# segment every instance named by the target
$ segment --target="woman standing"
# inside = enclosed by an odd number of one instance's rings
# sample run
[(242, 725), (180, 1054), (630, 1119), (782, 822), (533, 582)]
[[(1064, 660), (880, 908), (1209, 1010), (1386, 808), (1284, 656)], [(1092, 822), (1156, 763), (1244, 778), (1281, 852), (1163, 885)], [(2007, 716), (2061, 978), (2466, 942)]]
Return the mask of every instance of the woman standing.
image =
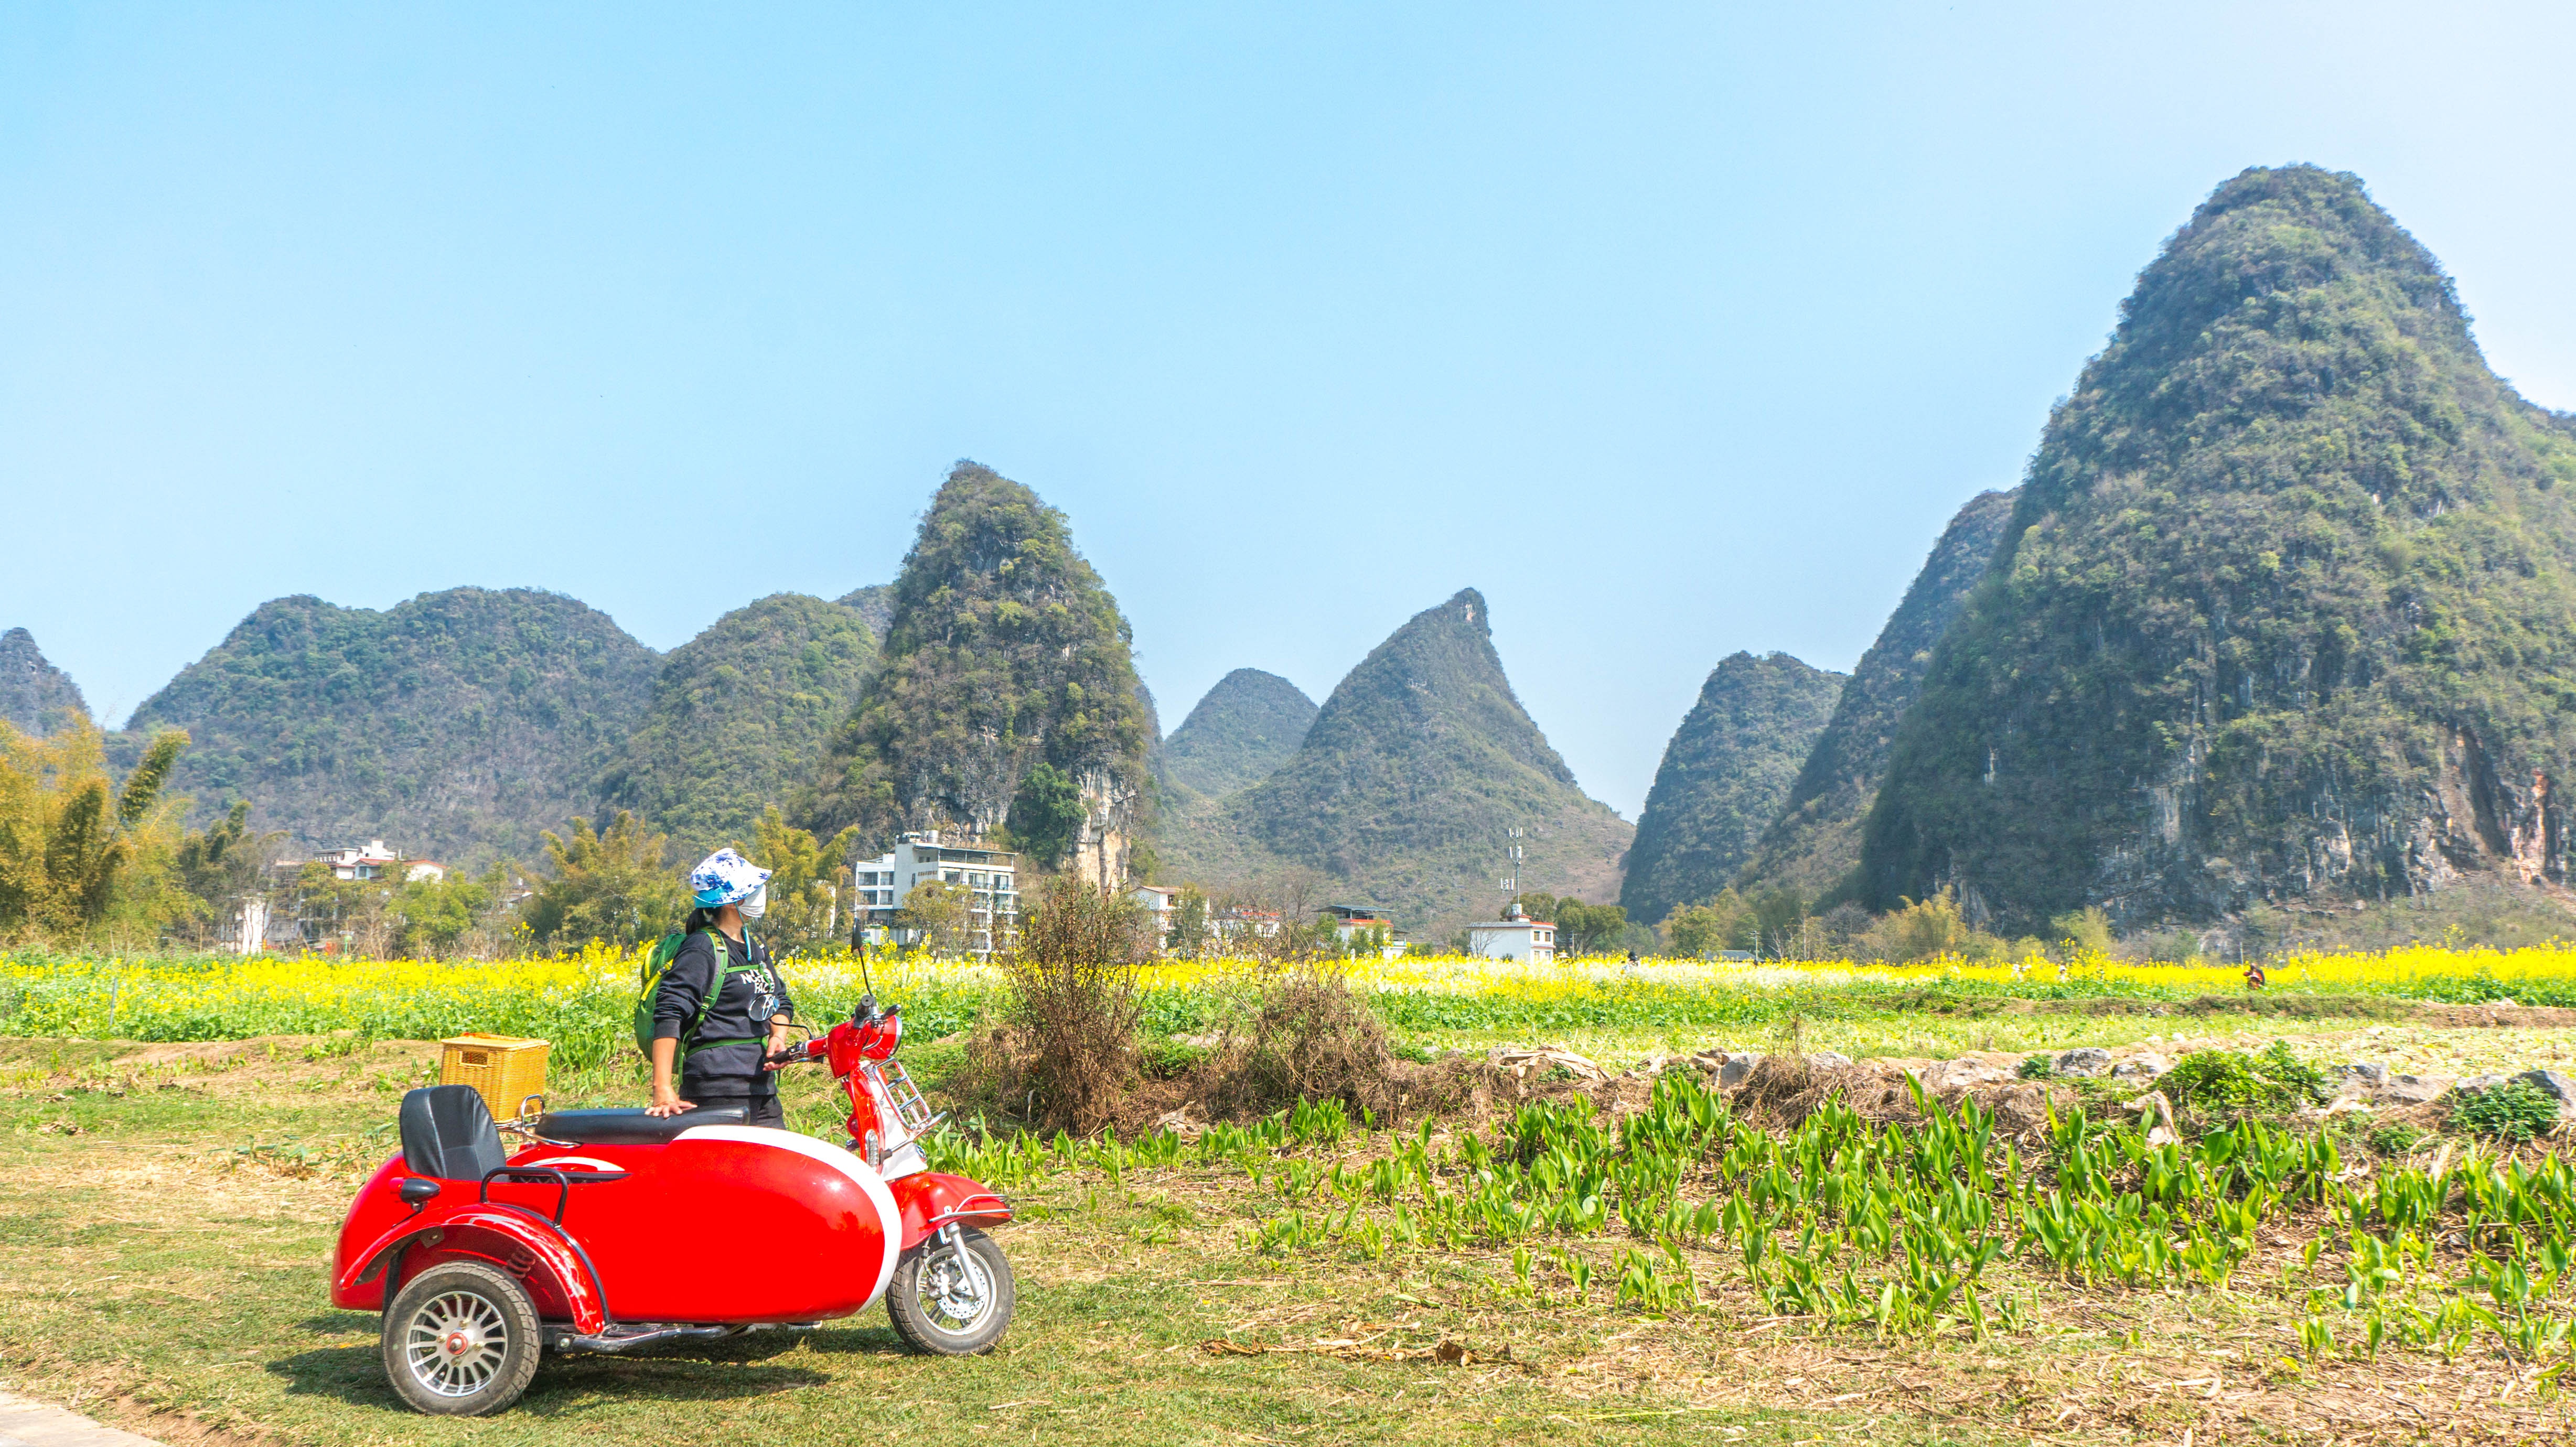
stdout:
[(748, 1124), (784, 1128), (771, 1056), (790, 1042), (793, 1004), (771, 959), (745, 927), (765, 912), (765, 883), (771, 872), (756, 867), (729, 847), (704, 859), (688, 877), (694, 905), (685, 925), (686, 939), (663, 974), (655, 1000), (650, 1115), (668, 1116), (699, 1107), (742, 1107)]

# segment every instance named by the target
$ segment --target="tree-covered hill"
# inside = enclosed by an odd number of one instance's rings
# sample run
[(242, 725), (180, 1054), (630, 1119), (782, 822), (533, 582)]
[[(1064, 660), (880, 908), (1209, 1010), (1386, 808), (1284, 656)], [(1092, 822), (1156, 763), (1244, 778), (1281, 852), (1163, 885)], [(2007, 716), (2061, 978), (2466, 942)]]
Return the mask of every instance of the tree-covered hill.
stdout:
[(14, 627), (0, 634), (0, 720), (33, 737), (43, 737), (89, 718), (85, 701), (71, 678), (45, 659), (28, 629)]
[(1831, 713), (1846, 678), (1776, 651), (1760, 658), (1741, 651), (1718, 663), (1668, 745), (1636, 828), (1620, 899), (1632, 920), (1658, 923), (1674, 906), (1711, 899), (1730, 884), (1765, 828), (1779, 816), (1783, 802)]
[(172, 788), (194, 797), (198, 820), (220, 818), (236, 799), (249, 801), (252, 828), (285, 830), (303, 848), (333, 847), (379, 837), (415, 856), (471, 865), (501, 854), (532, 855), (540, 833), (588, 807), (601, 766), (644, 716), (658, 660), (605, 615), (565, 596), (536, 590), (461, 588), (421, 595), (387, 611), (342, 608), (305, 595), (264, 603), (220, 644), (137, 709), (125, 733), (132, 740), (169, 725), (187, 730), (194, 742), (179, 762)]
[(1130, 628), (1093, 569), (1074, 549), (1066, 519), (1025, 487), (966, 461), (952, 470), (927, 513), (897, 580), (879, 663), (847, 721), (834, 733), (817, 785), (798, 812), (810, 828), (860, 827), (869, 846), (882, 846), (905, 828), (1011, 829), (1041, 857), (1074, 846), (1095, 869), (1103, 851), (1121, 869), (1145, 806), (1150, 728), (1132, 661)]
[(1889, 772), (1864, 828), (1864, 883), (1875, 905), (1952, 885), (1973, 917), (2020, 931), (2074, 906), (2102, 904), (2122, 926), (2214, 919), (2265, 900), (2403, 897), (2469, 878), (2564, 879), (2569, 816), (2560, 791), (2576, 764), (2576, 442), (2563, 419), (2527, 404), (2485, 366), (2448, 277), (2349, 175), (2296, 166), (2249, 170), (2220, 186), (2140, 276), (2113, 335), (2046, 426), (1994, 564), (1936, 650), (1919, 698), (1898, 726)]
[(1747, 892), (1789, 887), (1811, 901), (1857, 890), (1862, 821), (1877, 793), (1898, 723), (1918, 693), (1934, 648), (1989, 565), (2017, 493), (1988, 491), (1972, 499), (1953, 517), (1882, 631), (1843, 685), (1832, 716), (1803, 762), (1777, 818), (1764, 831), (1737, 884)]
[(830, 733), (849, 713), (877, 656), (877, 638), (856, 609), (804, 595), (777, 594), (730, 612), (664, 658), (643, 723), (620, 747), (599, 786), (602, 809), (630, 808), (667, 834), (680, 852), (692, 858), (725, 843), (749, 839), (765, 807), (786, 805), (816, 774)]
[(1320, 710), (1289, 680), (1257, 669), (1236, 669), (1215, 684), (1162, 745), (1159, 778), (1202, 795), (1219, 798), (1261, 781), (1292, 757)]
[(1620, 862), (1634, 831), (1606, 806), (1587, 797), (1515, 697), (1492, 644), (1484, 599), (1471, 588), (1417, 615), (1371, 652), (1332, 692), (1292, 757), (1262, 782), (1234, 796), (1166, 847), (1166, 875), (1216, 882), (1281, 866), (1317, 869), (1351, 902), (1388, 906), (1410, 938), (1440, 940), (1471, 918), (1490, 917), (1503, 903), (1497, 888), (1511, 827), (1526, 829), (1526, 888), (1606, 902), (1618, 893)]

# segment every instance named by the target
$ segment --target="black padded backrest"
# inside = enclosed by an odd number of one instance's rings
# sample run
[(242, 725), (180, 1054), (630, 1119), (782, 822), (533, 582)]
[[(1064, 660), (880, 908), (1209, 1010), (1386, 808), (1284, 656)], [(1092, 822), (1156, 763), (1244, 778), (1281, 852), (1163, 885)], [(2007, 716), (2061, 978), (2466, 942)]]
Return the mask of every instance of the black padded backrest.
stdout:
[(496, 1126), (481, 1096), (469, 1085), (455, 1084), (414, 1089), (405, 1094), (399, 1112), (400, 1134), (406, 1168), (411, 1174), (449, 1180), (476, 1181), (508, 1162)]

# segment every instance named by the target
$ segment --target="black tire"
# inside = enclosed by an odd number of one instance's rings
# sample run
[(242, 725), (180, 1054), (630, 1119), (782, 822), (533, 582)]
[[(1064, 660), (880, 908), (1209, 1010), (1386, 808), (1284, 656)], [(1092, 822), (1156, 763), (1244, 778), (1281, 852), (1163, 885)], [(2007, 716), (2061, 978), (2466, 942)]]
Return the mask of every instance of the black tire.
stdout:
[(391, 1385), (407, 1404), (428, 1415), (478, 1416), (500, 1411), (518, 1400), (537, 1370), (542, 1346), (539, 1321), (528, 1291), (507, 1273), (479, 1263), (458, 1261), (433, 1266), (404, 1286), (384, 1313), (380, 1353)]
[[(1016, 1305), (1016, 1282), (1002, 1250), (984, 1231), (962, 1227), (958, 1248), (952, 1248), (935, 1234), (901, 1256), (887, 1290), (887, 1305), (895, 1330), (912, 1350), (927, 1354), (956, 1356), (990, 1352), (1007, 1329)], [(968, 1257), (984, 1278), (980, 1292), (964, 1266)]]

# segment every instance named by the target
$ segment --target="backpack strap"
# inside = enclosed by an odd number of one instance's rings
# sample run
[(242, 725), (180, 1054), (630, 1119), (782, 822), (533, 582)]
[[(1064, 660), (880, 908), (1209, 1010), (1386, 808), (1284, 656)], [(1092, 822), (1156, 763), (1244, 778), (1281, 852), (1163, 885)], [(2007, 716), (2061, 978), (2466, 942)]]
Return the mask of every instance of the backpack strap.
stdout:
[(732, 977), (753, 972), (760, 967), (752, 961), (750, 937), (746, 929), (744, 964), (733, 964), (727, 940), (719, 931), (710, 927), (703, 931), (709, 935), (714, 961), (710, 984), (695, 1015), (680, 1037), (679, 1060), (684, 1061), (701, 1050), (719, 1044), (740, 1043), (736, 1041), (699, 1042), (696, 1038), (711, 1010)]

